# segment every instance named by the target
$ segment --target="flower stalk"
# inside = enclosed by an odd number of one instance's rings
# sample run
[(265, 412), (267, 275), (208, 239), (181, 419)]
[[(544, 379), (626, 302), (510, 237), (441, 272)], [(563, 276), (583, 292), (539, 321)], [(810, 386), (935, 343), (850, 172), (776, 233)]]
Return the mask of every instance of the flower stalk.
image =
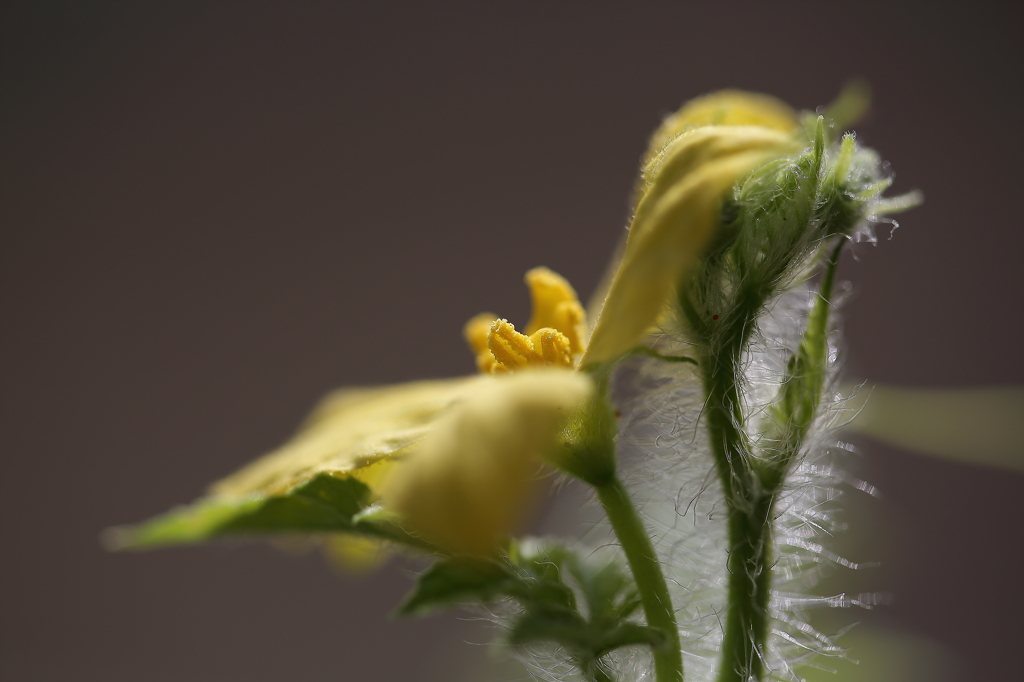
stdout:
[(653, 653), (657, 682), (682, 682), (684, 678), (680, 639), (674, 610), (665, 577), (656, 553), (643, 522), (626, 489), (616, 476), (595, 487), (599, 500), (621, 545), (639, 592), (648, 626), (659, 628), (666, 634), (667, 639), (663, 646), (654, 648)]
[(741, 425), (744, 418), (736, 370), (742, 345), (725, 355), (704, 357), (704, 383), (707, 396), (706, 420), (712, 452), (728, 509), (728, 592), (720, 682), (745, 682), (762, 679), (768, 626), (767, 608), (770, 593), (771, 495), (762, 487), (760, 475)]

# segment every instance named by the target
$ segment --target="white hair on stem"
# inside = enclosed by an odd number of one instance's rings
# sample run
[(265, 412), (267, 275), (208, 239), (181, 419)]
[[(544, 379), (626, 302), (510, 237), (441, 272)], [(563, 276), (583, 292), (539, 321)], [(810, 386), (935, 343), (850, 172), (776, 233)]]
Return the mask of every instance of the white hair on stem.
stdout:
[[(718, 668), (727, 600), (727, 547), (726, 505), (701, 420), (705, 397), (697, 369), (690, 364), (666, 362), (656, 358), (638, 357), (625, 362), (616, 376), (616, 402), (621, 413), (618, 445), (620, 474), (641, 511), (669, 581), (683, 643), (686, 680), (713, 680)], [(842, 526), (834, 519), (841, 486), (848, 477), (832, 463), (839, 449), (832, 430), (839, 420), (841, 402), (836, 392), (839, 356), (835, 332), (830, 338), (827, 379), (818, 415), (774, 505), (772, 591), (769, 608), (772, 621), (765, 666), (775, 679), (799, 680), (793, 668), (819, 655), (842, 655), (833, 639), (807, 623), (807, 610), (872, 604), (874, 597), (807, 596), (825, 566), (858, 566), (827, 549), (829, 538)], [(789, 359), (803, 335), (808, 314), (818, 295), (815, 289), (801, 284), (777, 298), (759, 318), (757, 332), (743, 357), (745, 430), (757, 449), (761, 417), (778, 394)], [(619, 656), (617, 669), (621, 682), (652, 680), (646, 652), (633, 648)], [(665, 355), (688, 355), (691, 349), (680, 334), (665, 331), (655, 341), (656, 350)], [(594, 531), (586, 542), (607, 542), (610, 536)]]

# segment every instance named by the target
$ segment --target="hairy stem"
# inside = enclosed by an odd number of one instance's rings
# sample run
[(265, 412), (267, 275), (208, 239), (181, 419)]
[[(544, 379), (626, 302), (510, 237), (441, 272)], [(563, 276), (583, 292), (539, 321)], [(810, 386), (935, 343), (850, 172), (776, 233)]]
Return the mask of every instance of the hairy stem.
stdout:
[(730, 508), (728, 517), (730, 553), (728, 563), (728, 608), (725, 633), (722, 646), (723, 658), (719, 676), (719, 682), (747, 682), (751, 680), (761, 680), (764, 673), (764, 656), (769, 628), (768, 603), (770, 594), (771, 498), (764, 495), (751, 510)]
[(743, 427), (746, 418), (743, 410), (740, 362), (760, 307), (742, 299), (739, 312), (715, 352), (707, 352), (700, 362), (707, 399), (706, 420), (711, 446), (728, 509), (728, 598), (719, 682), (748, 682), (762, 679), (765, 671), (764, 657), (768, 638), (774, 496), (804, 442), (819, 405), (825, 370), (829, 310), (836, 265), (844, 242), (841, 238), (830, 254), (817, 301), (802, 342), (790, 362), (789, 374), (780, 392), (784, 426), (782, 457), (775, 461), (756, 458)]
[(758, 463), (753, 457), (742, 426), (744, 419), (737, 367), (744, 341), (739, 337), (735, 346), (706, 359), (704, 380), (707, 397), (706, 416), (712, 451), (728, 508), (728, 598), (719, 682), (747, 682), (761, 679), (764, 672), (763, 659), (768, 632), (768, 605), (770, 585), (771, 513), (772, 497), (763, 487)]
[(648, 625), (663, 630), (667, 638), (664, 646), (655, 648), (653, 652), (657, 682), (680, 682), (684, 679), (680, 639), (674, 611), (665, 578), (653, 546), (643, 523), (625, 488), (616, 476), (607, 481), (595, 486), (600, 501), (625, 554), (639, 592)]

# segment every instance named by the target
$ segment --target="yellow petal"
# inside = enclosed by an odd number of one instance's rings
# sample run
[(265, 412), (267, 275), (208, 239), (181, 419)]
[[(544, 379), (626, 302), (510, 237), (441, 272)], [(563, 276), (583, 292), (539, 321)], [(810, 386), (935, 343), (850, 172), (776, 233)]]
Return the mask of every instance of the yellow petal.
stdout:
[(725, 90), (700, 97), (687, 102), (676, 112), (665, 119), (652, 135), (648, 148), (642, 160), (640, 178), (634, 194), (634, 204), (638, 204), (650, 186), (657, 168), (674, 140), (684, 133), (699, 127), (712, 126), (755, 126), (783, 132), (792, 132), (798, 128), (799, 120), (795, 111), (783, 102), (771, 96), (735, 90)]
[(568, 370), (539, 370), (493, 376), (440, 420), (415, 452), (396, 464), (381, 493), (386, 505), (403, 516), (411, 528), (421, 531), (426, 539), (459, 552), (483, 554), (491, 553), (500, 538), (512, 532), (522, 519), (538, 474), (540, 454), (553, 445), (566, 417), (589, 397), (594, 387), (589, 377)]
[(752, 126), (763, 127), (783, 132), (790, 132), (799, 126), (799, 120), (795, 111), (784, 102), (768, 95), (734, 90), (725, 90), (703, 96), (687, 102), (675, 113), (666, 118), (652, 135), (644, 164), (660, 154), (669, 142), (682, 133), (697, 127), (722, 125), (731, 126)]
[(532, 316), (525, 328), (525, 334), (531, 336), (541, 328), (551, 328), (563, 334), (570, 344), (571, 354), (582, 353), (585, 344), (586, 332), (585, 313), (573, 288), (565, 278), (545, 267), (537, 267), (527, 272), (525, 278), (531, 294), (532, 304)]
[(475, 316), (466, 323), (463, 330), (463, 336), (475, 357), (478, 371), (484, 374), (490, 374), (497, 362), (487, 343), (492, 325), (498, 320), (498, 316), (486, 311)]
[(260, 494), (280, 493), (322, 472), (355, 475), (374, 489), (389, 472), (388, 458), (420, 441), (440, 414), (473, 390), (482, 377), (471, 377), (419, 382), (383, 387), (346, 389), (330, 394), (322, 401), (293, 438), (278, 449), (251, 463), (234, 474), (214, 484), (211, 488), (212, 494), (232, 497)]
[(637, 207), (622, 260), (614, 277), (581, 364), (611, 361), (639, 343), (658, 318), (664, 306), (712, 236), (719, 223), (723, 197), (733, 185), (757, 165), (793, 146), (792, 136), (764, 127), (736, 126), (718, 126), (695, 129), (676, 138), (667, 148), (653, 172), (654, 180)]
[(333, 534), (321, 539), (324, 551), (337, 567), (346, 573), (360, 575), (368, 572), (384, 563), (394, 552), (392, 545), (383, 540), (351, 534)]

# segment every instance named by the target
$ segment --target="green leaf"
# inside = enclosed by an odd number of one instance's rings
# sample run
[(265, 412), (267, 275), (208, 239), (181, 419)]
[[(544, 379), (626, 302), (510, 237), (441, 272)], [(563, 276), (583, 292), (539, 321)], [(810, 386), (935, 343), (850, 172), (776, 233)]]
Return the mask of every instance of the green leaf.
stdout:
[[(399, 616), (416, 615), (468, 603), (488, 603), (504, 598), (516, 599), (523, 609), (514, 621), (507, 637), (508, 644), (519, 646), (548, 642), (560, 646), (588, 680), (612, 680), (599, 659), (612, 651), (625, 646), (644, 645), (656, 648), (663, 647), (669, 638), (659, 629), (626, 620), (638, 609), (639, 601), (635, 584), (616, 561), (591, 556), (584, 559), (559, 544), (528, 542), (509, 544), (509, 556), (502, 560), (477, 557), (456, 557), (440, 560), (421, 575), (416, 587), (395, 614)], [(586, 609), (577, 607), (577, 594), (585, 601)]]
[(620, 565), (614, 562), (601, 563), (594, 561), (575, 561), (570, 566), (570, 572), (579, 585), (587, 604), (590, 620), (615, 621), (622, 621), (636, 611), (640, 604), (640, 599), (633, 580), (624, 573)]
[(280, 495), (262, 498), (233, 498), (213, 497), (200, 500), (190, 506), (178, 508), (136, 526), (111, 529), (106, 536), (106, 542), (112, 549), (145, 549), (164, 546), (196, 543), (228, 536), (250, 536), (266, 534), (333, 532), (351, 532), (387, 537), (391, 535), (386, 527), (353, 522), (353, 517), (369, 506), (370, 490), (363, 482), (351, 477), (339, 477), (324, 473)]
[[(613, 650), (624, 646), (637, 645), (663, 646), (667, 640), (666, 634), (659, 629), (626, 620), (638, 609), (640, 602), (635, 583), (618, 562), (597, 556), (582, 558), (566, 548), (555, 545), (539, 545), (523, 549), (514, 565), (528, 574), (526, 599), (521, 599), (526, 611), (514, 624), (509, 638), (511, 644), (520, 645), (544, 641), (552, 641), (567, 649), (582, 669), (587, 670), (591, 664)], [(565, 583), (570, 578), (586, 606), (585, 610), (576, 608), (576, 598), (560, 600), (540, 598), (557, 593), (558, 588), (572, 594), (572, 588)]]
[(591, 649), (587, 623), (579, 614), (566, 611), (547, 612), (527, 611), (516, 620), (508, 637), (509, 644), (520, 646), (548, 641), (553, 642), (565, 648), (574, 656), (584, 656), (589, 654)]
[(576, 594), (564, 581), (564, 574), (567, 568), (576, 562), (576, 555), (566, 547), (550, 543), (539, 543), (528, 542), (517, 545), (516, 551), (510, 561), (522, 580), (521, 591), (517, 598), (527, 610), (534, 609), (564, 609), (571, 612), (577, 611)]
[(647, 645), (657, 649), (667, 642), (667, 636), (659, 629), (631, 622), (624, 622), (612, 627), (601, 627), (582, 618), (579, 614), (559, 611), (551, 613), (543, 612), (527, 612), (516, 620), (509, 635), (509, 643), (518, 646), (550, 641), (562, 646), (574, 657), (580, 660), (596, 660), (618, 648), (636, 645)]
[(455, 557), (438, 561), (420, 576), (416, 586), (396, 612), (398, 617), (423, 614), (441, 609), (468, 603), (488, 603), (522, 591), (521, 579), (502, 562), (492, 559), (469, 557)]
[(515, 598), (527, 610), (573, 613), (577, 609), (573, 590), (562, 581), (563, 563), (575, 557), (567, 550), (558, 546), (534, 547), (530, 545), (522, 546), (512, 542), (509, 556), (504, 560), (464, 556), (448, 558), (437, 562), (421, 575), (416, 586), (395, 614), (399, 616), (413, 615), (468, 603), (488, 603), (504, 598)]

